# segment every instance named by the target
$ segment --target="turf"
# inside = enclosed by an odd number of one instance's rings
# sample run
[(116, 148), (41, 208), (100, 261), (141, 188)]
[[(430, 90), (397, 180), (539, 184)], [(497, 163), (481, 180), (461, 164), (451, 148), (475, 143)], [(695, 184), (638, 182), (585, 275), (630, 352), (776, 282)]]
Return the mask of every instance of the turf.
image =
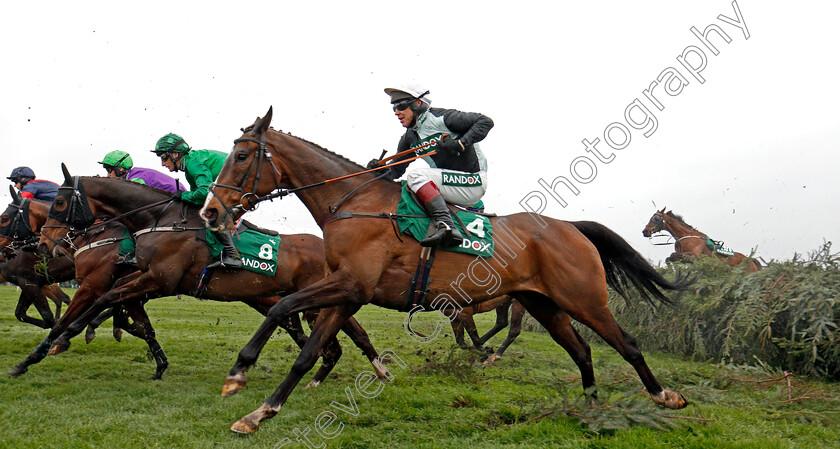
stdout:
[[(392, 350), (405, 364), (388, 364), (395, 380), (382, 384), (377, 397), (363, 398), (355, 383), (358, 376), (372, 367), (346, 337), (339, 337), (345, 353), (335, 371), (320, 387), (303, 390), (312, 373), (308, 374), (275, 419), (264, 422), (256, 434), (241, 437), (228, 429), (234, 421), (255, 409), (278, 386), (297, 354), (297, 348), (286, 334), (272, 337), (249, 376), (249, 384), (240, 394), (223, 400), (220, 395), (221, 385), (238, 352), (263, 318), (242, 303), (227, 304), (184, 297), (153, 300), (146, 306), (171, 364), (161, 381), (151, 381), (155, 363), (148, 359), (145, 342), (126, 335), (120, 344), (112, 338), (108, 320), (89, 346), (78, 336), (66, 353), (48, 358), (19, 378), (0, 375), (0, 448), (273, 448), (278, 447), (387, 448), (747, 448), (840, 447), (840, 398), (838, 385), (791, 377), (765, 382), (785, 375), (759, 368), (717, 365), (646, 351), (647, 362), (664, 386), (683, 392), (692, 403), (685, 410), (665, 412), (650, 406), (636, 374), (610, 347), (591, 341), (601, 403), (591, 408), (584, 403), (577, 369), (566, 353), (545, 334), (524, 332), (495, 367), (482, 368), (479, 354), (455, 347), (449, 328), (428, 344), (415, 341), (403, 329), (404, 314), (366, 306), (357, 316), (379, 351)], [(0, 287), (0, 365), (5, 371), (24, 358), (46, 332), (18, 322), (12, 317), (17, 295), (13, 287)], [(430, 334), (435, 321), (433, 314), (425, 314), (414, 326)], [(477, 317), (480, 330), (489, 328), (495, 317), (489, 314)], [(315, 433), (318, 418), (323, 425), (330, 416), (337, 419), (322, 430), (330, 439)], [(295, 440), (308, 429), (309, 443)], [(358, 410), (349, 409), (351, 394)], [(504, 336), (498, 336), (489, 344), (498, 345)]]

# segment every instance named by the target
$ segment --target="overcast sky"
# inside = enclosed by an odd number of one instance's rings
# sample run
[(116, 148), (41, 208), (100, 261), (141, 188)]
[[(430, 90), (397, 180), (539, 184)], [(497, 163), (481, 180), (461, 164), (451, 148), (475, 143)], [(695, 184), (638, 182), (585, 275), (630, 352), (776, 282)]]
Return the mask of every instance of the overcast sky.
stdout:
[[(544, 196), (545, 214), (560, 219), (598, 221), (614, 229), (654, 263), (666, 258), (674, 247), (653, 246), (640, 232), (656, 209), (667, 206), (697, 228), (744, 254), (755, 248), (764, 259), (786, 259), (840, 238), (840, 182), (837, 175), (840, 129), (837, 19), (840, 9), (834, 2), (780, 2), (738, 0), (742, 26), (730, 22), (739, 18), (731, 1), (679, 2), (661, 1), (521, 2), (81, 2), (15, 2), (4, 5), (0, 26), (4, 63), (0, 78), (0, 144), (3, 178), (18, 165), (30, 165), (39, 177), (61, 182), (60, 162), (65, 161), (75, 175), (105, 174), (96, 162), (114, 148), (130, 152), (137, 166), (161, 168), (150, 150), (158, 138), (171, 131), (181, 134), (192, 147), (228, 151), (241, 129), (274, 105), (273, 126), (310, 140), (363, 164), (387, 148), (392, 155), (402, 131), (382, 89), (407, 82), (421, 83), (431, 90), (434, 106), (481, 112), (496, 122), (482, 147), (489, 160), (488, 210), (503, 214), (523, 211), (522, 199), (536, 209)], [(265, 204), (249, 219), (282, 232), (321, 232), (296, 197)], [(727, 42), (712, 31), (709, 40), (717, 55), (690, 31), (693, 26), (702, 34), (713, 23), (731, 40)], [(677, 59), (684, 53), (687, 66), (700, 66), (702, 52), (706, 67), (694, 75)], [(672, 93), (652, 84), (659, 78), (671, 80)], [(554, 184), (565, 208), (540, 184)], [(578, 190), (577, 196), (557, 181), (562, 175)], [(598, 140), (595, 153), (581, 142)]]

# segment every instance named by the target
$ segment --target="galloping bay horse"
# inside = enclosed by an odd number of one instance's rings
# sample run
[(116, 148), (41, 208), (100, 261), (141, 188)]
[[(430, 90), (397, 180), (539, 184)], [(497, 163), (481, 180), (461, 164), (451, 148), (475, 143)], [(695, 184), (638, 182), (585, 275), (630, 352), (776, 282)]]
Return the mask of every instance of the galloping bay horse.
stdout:
[[(338, 328), (364, 305), (369, 304), (396, 310), (406, 310), (405, 295), (422, 252), (418, 242), (398, 238), (390, 219), (371, 218), (382, 213), (395, 213), (401, 193), (401, 184), (384, 180), (375, 174), (354, 175), (365, 170), (362, 166), (312, 143), (268, 128), (273, 114), (270, 108), (265, 117), (257, 119), (235, 142), (201, 214), (211, 229), (232, 229), (235, 219), (264, 199), (295, 193), (323, 230), (329, 274), (325, 278), (289, 296), (274, 306), (249, 343), (242, 349), (227, 378), (222, 393), (226, 397), (245, 387), (245, 372), (254, 362), (278, 323), (290, 314), (314, 308), (332, 307), (339, 312), (317, 324), (291, 370), (277, 389), (258, 409), (234, 423), (230, 430), (250, 434), (258, 429), (260, 422), (276, 415), (302, 377), (311, 368), (322, 345), (337, 332)], [(542, 216), (523, 213), (490, 218), (498, 249), (490, 259), (439, 250), (429, 276), (428, 297), (432, 305), (420, 304), (423, 310), (459, 309), (506, 294), (515, 297), (547, 330), (557, 343), (566, 349), (579, 367), (585, 392), (595, 384), (589, 347), (572, 327), (570, 317), (592, 328), (634, 367), (655, 403), (671, 408), (683, 408), (687, 402), (683, 396), (659, 385), (632, 337), (619, 327), (607, 306), (608, 281), (622, 293), (628, 280), (650, 301), (670, 302), (658, 288), (677, 289), (687, 285), (684, 279), (669, 281), (657, 273), (625, 240), (604, 226), (593, 222), (570, 223)]]
[(741, 253), (733, 251), (733, 255), (724, 254), (721, 250), (710, 248), (709, 241), (714, 242), (706, 235), (685, 222), (682, 218), (671, 211), (667, 212), (663, 209), (655, 212), (642, 232), (644, 236), (649, 238), (654, 234), (661, 231), (667, 231), (676, 240), (674, 244), (675, 252), (669, 259), (680, 258), (687, 256), (696, 257), (702, 254), (715, 256), (730, 266), (738, 266), (746, 262), (746, 272), (757, 272), (761, 266), (756, 260)]
[[(219, 301), (242, 301), (264, 315), (282, 298), (277, 295), (295, 292), (323, 278), (325, 272), (323, 243), (320, 238), (309, 234), (279, 235), (282, 244), (278, 245), (276, 275), (268, 276), (244, 270), (220, 268), (207, 274), (203, 292), (196, 291), (203, 272), (212, 259), (207, 243), (196, 237), (206, 232), (197, 207), (179, 201), (173, 202), (169, 193), (151, 187), (120, 179), (91, 177), (73, 177), (62, 163), (65, 179), (54, 202), (40, 242), (45, 250), (54, 251), (54, 243), (62, 239), (70, 229), (83, 230), (92, 228), (94, 217), (118, 219), (136, 239), (136, 256), (140, 270), (110, 282), (105, 292), (92, 292), (80, 298), (78, 293), (72, 305), (48, 337), (52, 344), (48, 354), (55, 355), (67, 349), (71, 338), (81, 332), (85, 325), (106, 307), (181, 293)], [(388, 372), (378, 361), (378, 355), (361, 326), (354, 320), (347, 322), (343, 329), (374, 365), (379, 376), (388, 377)], [(341, 356), (341, 349), (334, 337), (324, 352), (324, 365), (316, 374), (311, 385), (317, 385), (327, 376)], [(301, 347), (306, 340), (298, 316), (294, 314), (282, 324)], [(113, 263), (106, 260), (91, 260), (84, 265), (86, 270), (107, 270)], [(331, 315), (327, 310), (309, 319), (320, 320)]]
[[(82, 292), (95, 286), (90, 285), (96, 279), (104, 279), (105, 276), (94, 277), (84, 270), (76, 272), (72, 255), (67, 254), (49, 259), (44, 268), (39, 266), (42, 258), (36, 254), (34, 246), (38, 240), (38, 235), (47, 221), (50, 204), (45, 202), (22, 199), (12, 190), (13, 202), (0, 218), (0, 234), (11, 236), (14, 241), (9, 243), (15, 256), (5, 263), (0, 264), (0, 270), (6, 278), (20, 285), (22, 292), (16, 313), (19, 320), (36, 324), (48, 330), (57, 325), (44, 300), (32, 294), (41, 285), (41, 293), (48, 289), (54, 296), (59, 291), (70, 305), (68, 311), (74, 309), (74, 303), (55, 284), (45, 285), (52, 282), (71, 280), (75, 275)], [(124, 329), (133, 335), (146, 341), (157, 359), (166, 360), (164, 353), (154, 338), (154, 332), (142, 304), (126, 304), (125, 312), (108, 310), (97, 318), (98, 323), (113, 315), (115, 324), (115, 330)], [(49, 348), (48, 337), (24, 360), (9, 371), (9, 375), (18, 376), (26, 372), (29, 366), (42, 360)], [(84, 255), (92, 260), (103, 260), (111, 263), (109, 273), (112, 277), (120, 271), (105, 249), (96, 246)], [(116, 224), (102, 229), (94, 236), (99, 240), (118, 239), (124, 232), (121, 226)], [(29, 302), (34, 302), (44, 318), (44, 323), (24, 315)], [(71, 242), (79, 246), (88, 245), (87, 237), (81, 236)], [(39, 299), (46, 308), (46, 313), (39, 308)], [(7, 245), (4, 236), (0, 241), (0, 245)], [(126, 314), (133, 319), (134, 323), (129, 324)], [(163, 373), (159, 361), (158, 373)], [(61, 316), (58, 308), (55, 316)]]
[[(70, 298), (54, 283), (73, 279), (73, 262), (68, 259), (57, 259), (40, 268), (36, 267), (42, 259), (35, 253), (34, 243), (38, 240), (37, 234), (46, 220), (50, 205), (46, 202), (21, 198), (14, 189), (10, 188), (13, 200), (0, 217), (0, 247), (4, 253), (0, 264), (0, 277), (20, 287), (21, 293), (15, 311), (15, 316), (19, 321), (35, 325), (45, 329), (51, 328), (60, 314), (62, 303), (70, 303)], [(40, 315), (41, 319), (28, 316), (27, 311), (33, 304)], [(55, 316), (49, 306), (47, 298), (51, 299), (56, 305)]]

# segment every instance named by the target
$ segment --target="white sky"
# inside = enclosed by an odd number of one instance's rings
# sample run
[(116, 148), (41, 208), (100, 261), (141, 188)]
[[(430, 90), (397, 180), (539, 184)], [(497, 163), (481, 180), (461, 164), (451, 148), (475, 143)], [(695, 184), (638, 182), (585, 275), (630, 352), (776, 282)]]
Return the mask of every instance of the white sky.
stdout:
[[(111, 149), (129, 150), (137, 166), (160, 168), (150, 151), (158, 137), (171, 131), (181, 134), (193, 148), (229, 149), (242, 128), (274, 105), (274, 125), (364, 164), (387, 148), (392, 155), (402, 131), (381, 89), (405, 82), (419, 82), (431, 90), (435, 106), (482, 112), (497, 123), (481, 146), (490, 161), (490, 187), (485, 199), (489, 210), (502, 214), (522, 211), (520, 199), (560, 175), (571, 179), (569, 164), (578, 156), (590, 156), (599, 172), (575, 197), (558, 187), (569, 206), (550, 201), (544, 213), (559, 219), (598, 221), (614, 229), (654, 263), (664, 259), (674, 247), (652, 246), (640, 233), (657, 206), (667, 206), (700, 230), (745, 254), (755, 247), (764, 259), (784, 259), (840, 239), (838, 162), (840, 75), (837, 53), (839, 8), (835, 2), (737, 1), (750, 36), (716, 17), (737, 17), (729, 1), (684, 2), (660, 1), (522, 2), (104, 2), (15, 2), (3, 5), (0, 20), (3, 66), (0, 76), (0, 147), (4, 179), (15, 166), (30, 165), (39, 177), (61, 182), (60, 162), (66, 162), (74, 174), (105, 174), (96, 162)], [(598, 147), (605, 155), (613, 152), (604, 142), (603, 131), (612, 121), (627, 124), (623, 111), (637, 97), (655, 114), (659, 127), (648, 137), (632, 128), (630, 144), (605, 165), (584, 150), (582, 139), (602, 139)], [(283, 232), (320, 232), (297, 198), (262, 205), (249, 219)], [(641, 94), (666, 67), (676, 67), (690, 82), (678, 96), (657, 95), (666, 109), (658, 112)], [(708, 59), (701, 85), (675, 59), (690, 44), (702, 47)], [(728, 44), (713, 35), (719, 54), (715, 57), (690, 32), (716, 22), (732, 39)]]

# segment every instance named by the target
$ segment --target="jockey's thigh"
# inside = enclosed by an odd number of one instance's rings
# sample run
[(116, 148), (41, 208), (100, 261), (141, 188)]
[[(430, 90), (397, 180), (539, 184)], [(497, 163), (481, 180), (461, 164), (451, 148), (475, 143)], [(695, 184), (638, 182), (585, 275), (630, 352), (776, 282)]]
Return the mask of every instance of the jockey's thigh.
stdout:
[(445, 201), (464, 207), (471, 207), (481, 199), (487, 190), (488, 179), (486, 171), (472, 173), (436, 168), (420, 168), (408, 172), (407, 179), (409, 187), (416, 193), (419, 188), (431, 180), (438, 188)]

